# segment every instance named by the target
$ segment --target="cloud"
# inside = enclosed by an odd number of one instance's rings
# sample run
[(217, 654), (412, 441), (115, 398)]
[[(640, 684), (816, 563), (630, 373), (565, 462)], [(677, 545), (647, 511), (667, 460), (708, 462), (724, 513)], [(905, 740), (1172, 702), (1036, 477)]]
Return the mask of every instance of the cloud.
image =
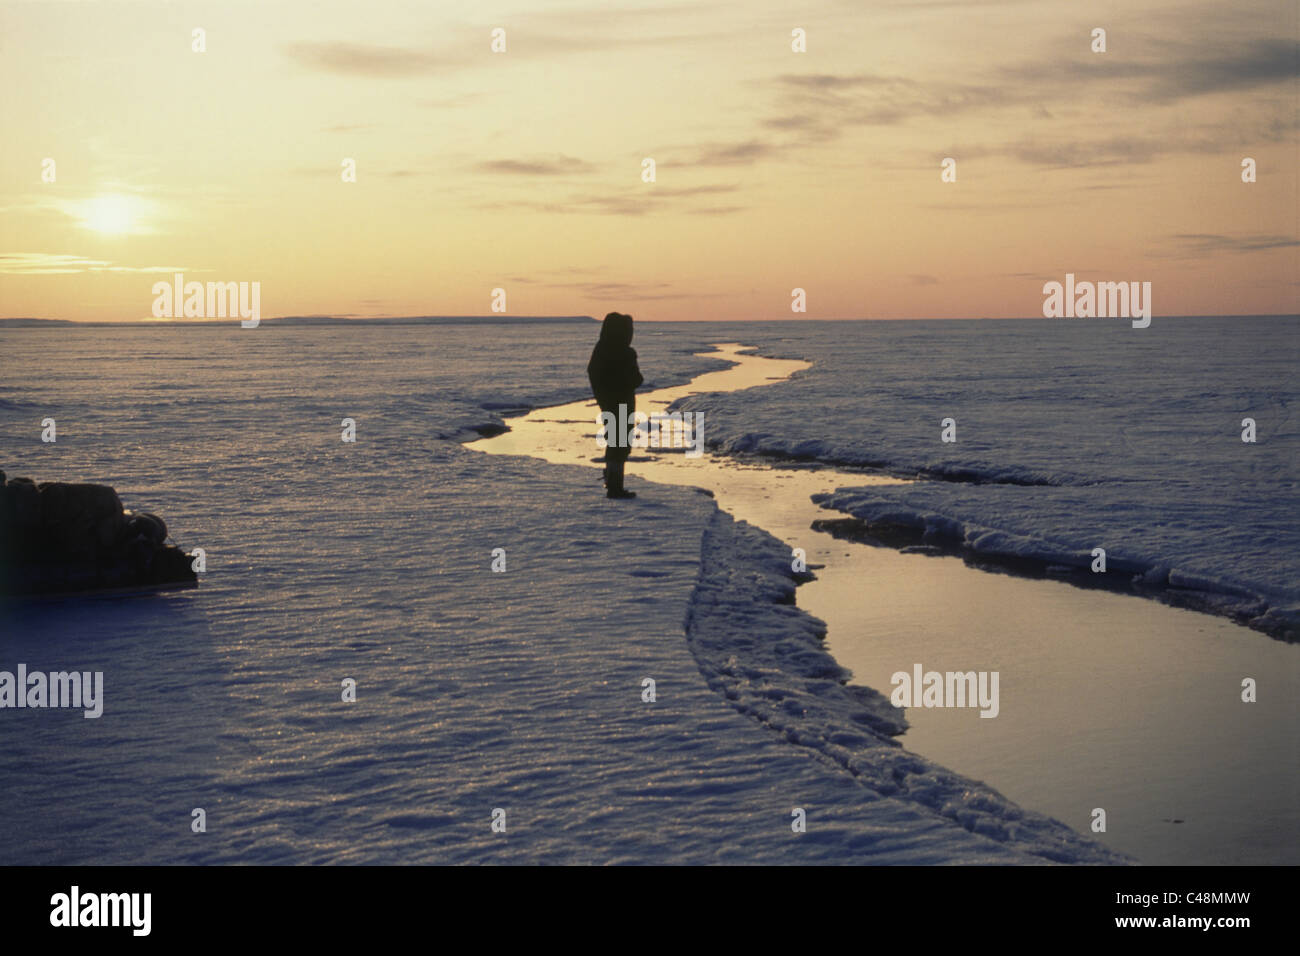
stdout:
[(204, 272), (209, 270), (183, 266), (127, 266), (117, 265), (108, 260), (91, 259), (75, 255), (36, 253), (0, 253), (0, 273), (21, 275), (93, 273), (147, 273)]
[(891, 2), (883, 2), (878, 5), (887, 8), (902, 8), (906, 9), (927, 8), (931, 9), (956, 7), (961, 8), (1001, 6), (1008, 6), (1029, 3), (1040, 3), (1042, 0), (891, 0)]
[(906, 77), (865, 74), (785, 74), (775, 78), (780, 113), (763, 121), (768, 128), (813, 130), (826, 139), (834, 138), (843, 126), (896, 125), (915, 118), (942, 117), (983, 109), (1009, 106), (1024, 102), (1028, 94), (1024, 91), (989, 83), (957, 83), (945, 78), (928, 85)]
[(672, 165), (701, 166), (747, 165), (774, 154), (777, 148), (774, 144), (755, 139), (729, 144), (715, 144), (702, 147), (694, 158), (685, 162), (675, 163)]
[(537, 176), (564, 175), (588, 172), (595, 168), (591, 164), (579, 159), (563, 155), (559, 155), (551, 159), (539, 158), (528, 160), (505, 159), (480, 162), (476, 167), (479, 171), (500, 174)]
[[(404, 178), (416, 176), (424, 176), (433, 174), (434, 169), (412, 169), (406, 168), (386, 169), (371, 169), (359, 164), (357, 173), (358, 179), (379, 177), (384, 178)], [(296, 167), (289, 170), (289, 174), (294, 176), (335, 179), (341, 175), (342, 166), (328, 167)]]
[[(790, 134), (793, 138), (784, 142), (750, 141), (733, 145), (737, 162), (770, 158), (802, 148), (838, 141), (850, 128), (899, 126), (914, 120), (949, 118), (965, 113), (1021, 105), (1026, 94), (987, 83), (959, 83), (943, 79), (928, 85), (907, 77), (865, 73), (850, 73), (781, 74), (769, 82), (775, 96), (759, 126), (765, 131)], [(725, 159), (730, 154), (720, 149), (716, 158)]]
[[(1048, 281), (1063, 281), (1064, 274), (1067, 270), (1063, 269), (1058, 273), (1054, 267), (1042, 271), (1034, 272), (1022, 272), (1000, 273), (996, 276), (1024, 280), (1031, 280), (1041, 283)], [(1080, 264), (1071, 266), (1068, 271), (1079, 277), (1100, 274), (1104, 274), (1106, 270)]]
[(802, 130), (816, 127), (821, 121), (815, 116), (808, 114), (794, 114), (790, 115), (771, 117), (764, 120), (762, 125), (770, 128), (782, 130)]
[(704, 195), (712, 195), (728, 193), (732, 193), (738, 190), (739, 186), (735, 184), (715, 184), (684, 187), (670, 187), (657, 185), (653, 186), (654, 194), (666, 198), (680, 198)]
[[(1093, 54), (1072, 35), (1037, 45), (1051, 53), (1017, 63), (994, 66), (964, 82), (942, 75), (923, 81), (898, 74), (825, 72), (778, 75), (769, 82), (772, 95), (758, 126), (767, 133), (792, 135), (791, 142), (749, 147), (753, 159), (765, 159), (792, 149), (836, 141), (854, 128), (893, 126), (970, 117), (995, 130), (998, 118), (1014, 119), (1016, 109), (1033, 118), (1028, 128), (1041, 131), (1042, 138), (1027, 138), (1022, 131), (1017, 141), (986, 144), (982, 152), (1007, 156), (1030, 165), (1064, 168), (1148, 162), (1169, 153), (1219, 153), (1231, 143), (1278, 142), (1292, 137), (1297, 127), (1291, 85), (1300, 73), (1300, 44), (1289, 38), (1260, 36), (1231, 39), (1225, 33), (1207, 32), (1183, 40), (1127, 35), (1128, 53)], [(1195, 97), (1277, 88), (1275, 102), (1256, 100), (1249, 112), (1235, 111), (1229, 121), (1212, 124), (1213, 116), (1191, 121), (1166, 109)], [(1109, 136), (1065, 136), (1071, 117), (1101, 108), (1112, 111)], [(746, 156), (743, 143), (735, 145), (738, 157)], [(1122, 111), (1113, 109), (1117, 99), (1126, 103)], [(1024, 131), (1022, 122), (1007, 127)]]
[[(1086, 138), (1081, 137), (1020, 141), (986, 149), (987, 154), (1008, 156), (1026, 164), (1060, 169), (1127, 164), (1146, 164), (1166, 155), (1211, 155), (1237, 152), (1245, 144), (1265, 144), (1283, 142), (1292, 137), (1297, 127), (1297, 119), (1270, 119), (1254, 123), (1238, 118), (1199, 128), (1186, 121), (1171, 120), (1158, 123), (1151, 116), (1143, 122), (1143, 132)], [(1081, 188), (1107, 188), (1095, 185)]]
[(844, 75), (830, 74), (786, 74), (778, 77), (778, 82), (786, 86), (817, 91), (834, 91), (883, 85), (893, 82), (903, 82), (917, 85), (912, 81), (899, 81), (871, 74)]
[(615, 299), (629, 301), (643, 301), (705, 298), (721, 296), (726, 293), (701, 293), (689, 291), (674, 291), (676, 285), (666, 282), (641, 283), (610, 281), (585, 281), (581, 282), (548, 282), (544, 284), (551, 288), (564, 289), (580, 293), (582, 297), (594, 300), (604, 300)]
[(689, 293), (674, 291), (674, 284), (665, 281), (635, 282), (601, 279), (600, 275), (609, 273), (609, 266), (602, 265), (597, 267), (569, 267), (541, 270), (530, 276), (511, 275), (507, 277), (508, 282), (526, 284), (570, 292), (577, 292), (590, 299), (646, 299), (689, 298)]
[(393, 78), (423, 75), (466, 62), (465, 53), (454, 56), (413, 48), (341, 42), (291, 44), (282, 50), (288, 57), (304, 67), (337, 74), (378, 78)]
[[(344, 41), (295, 43), (282, 47), (282, 52), (301, 67), (344, 75), (377, 78), (399, 78), (425, 75), (459, 67), (487, 64), (491, 56), (506, 55), (522, 59), (551, 58), (586, 52), (605, 53), (628, 47), (669, 46), (678, 49), (690, 43), (715, 43), (732, 38), (728, 31), (655, 33), (653, 28), (665, 22), (682, 23), (682, 18), (707, 14), (718, 7), (703, 4), (668, 8), (653, 6), (618, 9), (598, 7), (511, 16), (508, 22), (459, 27), (452, 35), (443, 34), (444, 50), (435, 52), (423, 47), (382, 45)], [(491, 31), (499, 25), (506, 30), (507, 53), (494, 55), (490, 50)]]
[(62, 255), (35, 253), (9, 253), (0, 255), (0, 273), (11, 274), (65, 274), (86, 272), (92, 267), (102, 267), (111, 264), (106, 260), (95, 260), (73, 255)]
[(1271, 38), (1257, 41), (1240, 50), (1225, 56), (1193, 59), (1194, 68), (1189, 69), (1186, 62), (1164, 63), (1152, 77), (1147, 93), (1159, 99), (1170, 100), (1212, 93), (1240, 91), (1295, 79), (1300, 73), (1300, 42)]
[(1073, 92), (1075, 97), (1089, 88), (1128, 88), (1120, 91), (1136, 102), (1167, 104), (1192, 97), (1247, 90), (1293, 80), (1300, 75), (1300, 43), (1288, 39), (1261, 37), (1235, 42), (1228, 48), (1215, 37), (1194, 40), (1172, 41), (1165, 39), (1147, 41), (1160, 50), (1158, 57), (1143, 59), (1112, 54), (1084, 54), (1064, 60), (1058, 57), (1001, 68), (1000, 77), (1005, 83), (1022, 85), (1041, 94), (1050, 92), (1064, 97)]
[[(688, 44), (712, 44), (734, 40), (734, 34), (726, 29), (698, 30), (689, 28), (687, 21), (695, 17), (716, 24), (720, 14), (732, 15), (731, 6), (710, 3), (691, 2), (682, 5), (594, 6), (583, 9), (561, 9), (539, 13), (522, 13), (511, 17), (506, 27), (508, 47), (512, 55), (545, 57), (585, 52), (605, 52), (632, 47), (668, 46), (678, 50)], [(487, 36), (487, 26), (473, 33), (475, 43)], [(665, 23), (674, 24), (674, 32), (655, 32)]]
[(740, 211), (742, 206), (691, 206), (686, 200), (735, 192), (740, 187), (729, 184), (716, 184), (680, 187), (668, 187), (655, 184), (639, 184), (635, 187), (592, 194), (574, 193), (564, 200), (542, 201), (529, 199), (501, 200), (479, 204), (479, 208), (496, 210), (523, 209), (552, 213), (612, 215), (636, 217), (656, 212), (673, 211), (719, 215)]
[(1115, 136), (1100, 140), (1083, 140), (1073, 139), (1050, 143), (1027, 142), (1008, 145), (1001, 152), (1027, 164), (1055, 168), (1075, 168), (1106, 165), (1147, 163), (1172, 150), (1175, 144), (1165, 137), (1136, 137)]
[(1248, 253), (1283, 248), (1300, 247), (1300, 240), (1294, 236), (1260, 234), (1245, 236), (1228, 236), (1220, 234), (1197, 233), (1193, 234), (1176, 234), (1169, 236), (1167, 240), (1179, 247), (1167, 255), (1176, 258), (1193, 258), (1224, 253)]

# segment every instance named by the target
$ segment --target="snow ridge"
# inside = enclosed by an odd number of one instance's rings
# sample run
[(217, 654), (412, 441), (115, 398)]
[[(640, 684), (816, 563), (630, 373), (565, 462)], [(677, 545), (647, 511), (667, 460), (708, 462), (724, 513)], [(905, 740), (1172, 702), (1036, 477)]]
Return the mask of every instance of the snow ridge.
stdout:
[[(1282, 640), (1300, 641), (1300, 606), (1282, 589), (1271, 592), (1232, 575), (1231, 567), (1209, 570), (1195, 566), (1195, 542), (1171, 529), (1159, 529), (1170, 546), (1161, 549), (1148, 542), (1164, 543), (1158, 536), (1137, 527), (1127, 534), (1110, 534), (1122, 542), (1114, 544), (1105, 536), (1094, 536), (1073, 525), (1074, 499), (1066, 488), (1042, 493), (1032, 501), (1015, 501), (1015, 492), (1009, 488), (996, 498), (998, 528), (961, 514), (991, 510), (987, 490), (982, 501), (972, 504), (950, 487), (922, 485), (900, 489), (848, 487), (812, 499), (824, 508), (854, 516), (816, 522), (813, 527), (841, 536), (876, 544), (926, 546), (976, 562), (1032, 576), (1048, 576), (1082, 587), (1099, 587), (1150, 597), (1172, 605), (1223, 616)], [(1105, 574), (1091, 572), (1095, 545), (1108, 543)], [(1162, 550), (1173, 558), (1152, 557)]]
[(863, 787), (879, 795), (909, 801), (972, 832), (1022, 852), (1056, 863), (1113, 864), (1133, 861), (1045, 815), (1023, 809), (989, 787), (948, 770), (902, 748), (895, 738), (908, 727), (902, 711), (876, 690), (848, 683), (851, 676), (824, 648), (825, 623), (794, 606), (796, 587), (802, 576), (791, 570), (786, 545), (766, 532), (719, 511), (712, 516), (702, 539), (700, 575), (688, 609), (685, 625), (688, 643), (710, 688), (724, 696), (733, 707), (794, 744), (812, 749), (823, 759), (850, 772)]

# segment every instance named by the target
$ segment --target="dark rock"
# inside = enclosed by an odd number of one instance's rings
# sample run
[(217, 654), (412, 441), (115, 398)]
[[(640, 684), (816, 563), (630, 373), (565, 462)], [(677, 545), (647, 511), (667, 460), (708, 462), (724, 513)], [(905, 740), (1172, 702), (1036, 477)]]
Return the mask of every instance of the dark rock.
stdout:
[(15, 478), (0, 483), (0, 594), (51, 594), (109, 589), (191, 584), (198, 582), (187, 554), (177, 547), (166, 545), (167, 526), (157, 514), (125, 512), (114, 489), (106, 485), (57, 482), (35, 483), (29, 479)]
[(36, 528), (40, 523), (40, 500), (39, 493), (34, 483), (29, 479), (15, 478), (8, 481), (5, 486), (5, 510), (13, 527), (18, 528)]
[(126, 520), (125, 530), (128, 538), (133, 539), (138, 537), (157, 545), (162, 545), (167, 536), (167, 528), (162, 519), (150, 513), (143, 513), (131, 514)]

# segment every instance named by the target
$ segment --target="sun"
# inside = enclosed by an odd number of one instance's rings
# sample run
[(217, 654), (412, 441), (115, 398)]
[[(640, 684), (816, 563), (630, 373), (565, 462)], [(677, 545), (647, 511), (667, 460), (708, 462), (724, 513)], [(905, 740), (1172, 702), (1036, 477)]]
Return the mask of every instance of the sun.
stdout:
[(82, 225), (90, 230), (111, 235), (122, 235), (131, 231), (136, 219), (136, 203), (131, 197), (113, 194), (98, 197), (88, 200), (85, 204), (82, 215)]

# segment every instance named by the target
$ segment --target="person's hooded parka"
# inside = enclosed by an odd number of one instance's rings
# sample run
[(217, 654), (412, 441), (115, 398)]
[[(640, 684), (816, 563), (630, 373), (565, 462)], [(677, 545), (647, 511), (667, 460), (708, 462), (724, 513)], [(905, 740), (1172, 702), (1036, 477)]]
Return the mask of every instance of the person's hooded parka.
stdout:
[(600, 334), (587, 368), (589, 378), (597, 403), (603, 411), (617, 412), (619, 404), (627, 405), (627, 415), (630, 416), (635, 406), (635, 391), (644, 381), (639, 369), (635, 350), (631, 348), (633, 333), (632, 316), (610, 312), (604, 319)]

